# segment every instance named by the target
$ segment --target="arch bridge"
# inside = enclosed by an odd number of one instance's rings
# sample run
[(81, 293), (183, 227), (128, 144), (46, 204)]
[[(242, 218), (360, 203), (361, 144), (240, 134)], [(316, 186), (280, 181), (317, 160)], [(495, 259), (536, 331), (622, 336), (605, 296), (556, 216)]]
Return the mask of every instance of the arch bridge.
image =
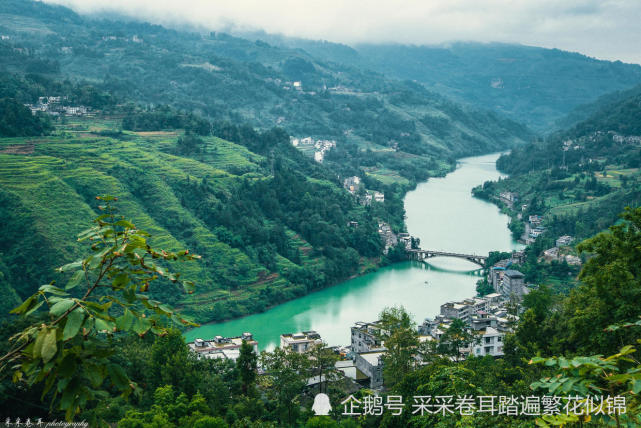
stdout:
[(476, 264), (483, 268), (485, 267), (485, 263), (487, 259), (487, 256), (481, 256), (477, 255), (447, 252), (432, 250), (416, 249), (412, 249), (408, 251), (412, 260), (423, 261), (430, 258), (437, 257), (452, 257), (457, 258), (464, 259), (471, 262)]

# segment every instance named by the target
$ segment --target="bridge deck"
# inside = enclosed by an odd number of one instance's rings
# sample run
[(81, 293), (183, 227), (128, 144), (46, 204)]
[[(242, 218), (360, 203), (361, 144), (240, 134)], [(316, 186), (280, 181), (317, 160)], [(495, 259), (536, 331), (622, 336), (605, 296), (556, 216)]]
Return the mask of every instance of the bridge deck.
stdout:
[(485, 261), (487, 260), (487, 256), (484, 256), (472, 254), (467, 254), (430, 250), (416, 249), (412, 249), (407, 251), (419, 257), (425, 258), (438, 257), (436, 256), (450, 257), (461, 258), (484, 267)]

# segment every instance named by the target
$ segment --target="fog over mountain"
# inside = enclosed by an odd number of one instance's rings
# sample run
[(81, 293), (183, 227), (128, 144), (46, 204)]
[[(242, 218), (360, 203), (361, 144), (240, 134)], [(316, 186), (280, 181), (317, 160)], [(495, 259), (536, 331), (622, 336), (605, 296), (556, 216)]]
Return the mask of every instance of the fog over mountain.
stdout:
[(189, 0), (178, 2), (170, 0), (43, 0), (47, 2), (68, 6), (81, 13), (117, 13), (171, 26), (193, 25), (208, 29), (246, 31), (259, 30), (291, 36), (326, 40), (351, 44), (367, 42), (373, 43), (390, 42), (418, 44), (436, 44), (459, 40), (485, 42), (493, 41), (524, 44), (579, 52), (598, 58), (641, 64), (641, 52), (638, 48), (641, 32), (638, 19), (641, 14), (641, 2), (630, 0), (570, 0), (562, 2), (551, 0), (528, 0), (516, 2), (508, 0), (454, 0), (406, 1), (401, 8), (396, 2), (346, 1), (335, 0), (296, 2), (286, 0), (264, 1), (249, 0), (229, 2), (212, 2), (208, 0)]

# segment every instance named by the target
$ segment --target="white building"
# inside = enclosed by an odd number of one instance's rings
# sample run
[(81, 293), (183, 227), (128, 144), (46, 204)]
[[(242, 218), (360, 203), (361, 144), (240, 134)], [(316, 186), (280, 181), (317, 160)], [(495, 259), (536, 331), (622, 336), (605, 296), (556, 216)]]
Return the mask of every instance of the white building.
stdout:
[(370, 380), (369, 388), (377, 388), (383, 385), (383, 359), (384, 352), (366, 352), (355, 355), (354, 363), (355, 367), (368, 377)]
[(280, 345), (281, 349), (299, 353), (304, 353), (311, 349), (314, 345), (318, 345), (322, 343), (321, 336), (315, 331), (305, 331), (301, 333), (285, 334), (280, 335)]
[(354, 353), (359, 353), (384, 350), (384, 345), (381, 339), (383, 331), (380, 326), (378, 321), (376, 322), (358, 322), (353, 326), (351, 328), (351, 348)]
[(568, 235), (565, 235), (558, 238), (557, 237), (556, 243), (556, 247), (568, 246), (569, 245), (573, 242), (574, 238), (573, 237)]
[(472, 350), (473, 355), (480, 357), (488, 355), (497, 357), (504, 355), (503, 350), (503, 342), (505, 334), (500, 332), (494, 328), (488, 326), (483, 332), (479, 343), (473, 345)]
[(258, 354), (258, 342), (254, 340), (251, 333), (245, 332), (241, 336), (231, 337), (216, 336), (211, 340), (205, 340), (198, 338), (187, 344), (190, 350), (195, 353), (201, 358), (213, 358), (228, 359), (234, 361), (238, 358), (243, 340), (253, 346), (254, 353)]

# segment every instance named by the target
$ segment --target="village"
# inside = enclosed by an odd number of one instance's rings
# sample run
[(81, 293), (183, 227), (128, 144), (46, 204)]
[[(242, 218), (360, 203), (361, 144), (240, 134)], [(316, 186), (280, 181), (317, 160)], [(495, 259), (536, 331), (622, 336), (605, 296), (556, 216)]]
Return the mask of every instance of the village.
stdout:
[[(440, 312), (434, 316), (425, 318), (415, 329), (420, 344), (413, 357), (415, 365), (429, 364), (424, 357), (425, 349), (438, 354), (438, 345), (448, 341), (448, 330), (455, 325), (463, 327), (470, 340), (461, 344), (454, 353), (442, 356), (457, 361), (471, 357), (500, 357), (504, 355), (503, 346), (506, 334), (513, 332), (519, 320), (520, 304), (524, 296), (537, 287), (525, 283), (525, 275), (513, 267), (523, 262), (524, 251), (514, 251), (509, 258), (497, 261), (486, 272), (486, 278), (494, 292), (481, 297), (472, 297), (459, 301), (444, 302), (440, 307)], [(380, 320), (355, 322), (350, 328), (350, 343), (346, 345), (331, 346), (338, 359), (335, 364), (336, 372), (356, 388), (382, 389), (385, 356), (388, 351), (385, 345), (385, 338), (388, 333)], [(199, 338), (188, 344), (189, 348), (201, 358), (224, 359), (234, 361), (238, 358), (243, 341), (248, 342), (258, 354), (258, 343), (249, 331), (234, 337), (216, 336), (212, 339), (206, 340)], [(317, 331), (303, 331), (294, 333), (287, 332), (280, 335), (280, 349), (305, 355), (318, 346), (328, 346)], [(568, 245), (572, 238), (563, 236), (557, 240), (559, 245)], [(309, 378), (308, 387), (325, 381), (321, 378)], [(411, 242), (411, 236), (403, 234), (398, 241), (404, 243)], [(384, 224), (381, 229), (387, 230)]]
[(83, 105), (76, 106), (64, 105), (68, 97), (54, 96), (42, 96), (38, 98), (38, 102), (34, 104), (25, 104), (31, 111), (32, 115), (36, 115), (40, 112), (48, 114), (52, 116), (58, 116), (62, 115), (71, 116), (83, 116), (90, 117), (95, 116), (95, 112), (93, 112), (91, 108)]

